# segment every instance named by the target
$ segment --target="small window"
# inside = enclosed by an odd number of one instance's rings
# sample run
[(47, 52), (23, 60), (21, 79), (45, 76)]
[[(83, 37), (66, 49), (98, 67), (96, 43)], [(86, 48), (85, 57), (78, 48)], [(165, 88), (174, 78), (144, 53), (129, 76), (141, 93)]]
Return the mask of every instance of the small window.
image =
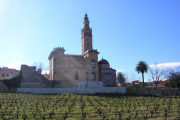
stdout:
[(16, 76), (12, 74), (11, 77), (12, 77)]
[(2, 77), (5, 77), (5, 74), (2, 74)]
[(6, 74), (6, 77), (9, 77), (9, 74)]
[(89, 46), (89, 43), (87, 43), (87, 46)]

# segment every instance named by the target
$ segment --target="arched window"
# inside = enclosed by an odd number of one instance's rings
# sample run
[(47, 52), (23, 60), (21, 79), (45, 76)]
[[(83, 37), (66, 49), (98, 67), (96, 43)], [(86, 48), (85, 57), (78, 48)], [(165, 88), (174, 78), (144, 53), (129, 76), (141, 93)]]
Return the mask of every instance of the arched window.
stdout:
[(91, 78), (93, 81), (93, 71), (91, 74)]
[(109, 73), (107, 71), (107, 80), (109, 80)]
[(57, 77), (57, 75), (55, 71), (54, 74), (54, 81)]
[(104, 79), (107, 80), (107, 76), (105, 72)]
[(112, 76), (110, 72), (110, 81), (112, 78)]
[(91, 76), (92, 80), (96, 80), (96, 73), (94, 72), (92, 72)]
[(96, 80), (96, 73), (94, 71), (94, 80)]
[(76, 71), (75, 74), (75, 80), (78, 80), (79, 78), (78, 71)]
[(86, 80), (88, 80), (88, 72), (86, 72)]
[(87, 43), (87, 46), (89, 46), (89, 43)]
[(67, 79), (67, 71), (65, 71), (65, 79)]

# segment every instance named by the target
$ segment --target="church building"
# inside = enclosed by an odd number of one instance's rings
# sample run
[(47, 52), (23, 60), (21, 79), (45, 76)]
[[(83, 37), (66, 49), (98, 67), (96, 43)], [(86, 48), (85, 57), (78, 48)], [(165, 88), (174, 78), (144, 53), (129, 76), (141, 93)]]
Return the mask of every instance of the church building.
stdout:
[(111, 68), (110, 69), (110, 65), (108, 61), (102, 58), (99, 62), (98, 60), (98, 56), (99, 52), (98, 53), (97, 49), (93, 49), (92, 33), (92, 29), (89, 26), (89, 20), (87, 14), (85, 14), (83, 25), (84, 26), (81, 32), (82, 51), (82, 55), (79, 55), (65, 54), (65, 49), (62, 47), (58, 47), (53, 49), (48, 58), (49, 60), (49, 67), (50, 65), (49, 72), (49, 79), (51, 80), (66, 81), (73, 81), (76, 85), (74, 86), (79, 87), (88, 87), (93, 86), (97, 83), (99, 87), (108, 86), (116, 86), (116, 70)]

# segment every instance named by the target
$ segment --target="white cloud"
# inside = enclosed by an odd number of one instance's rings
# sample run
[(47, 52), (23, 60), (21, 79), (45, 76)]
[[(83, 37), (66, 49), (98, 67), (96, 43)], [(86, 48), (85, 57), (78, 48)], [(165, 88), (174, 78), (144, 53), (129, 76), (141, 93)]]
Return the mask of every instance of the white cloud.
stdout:
[(3, 64), (3, 67), (6, 67), (15, 69), (20, 70), (22, 62), (20, 61), (14, 61), (14, 62), (7, 64)]
[(49, 71), (42, 70), (42, 74), (47, 74), (45, 73), (49, 74)]
[(125, 70), (120, 69), (116, 69), (116, 72), (121, 72)]
[[(164, 67), (168, 67), (172, 68), (175, 67), (180, 66), (180, 62), (174, 62), (170, 63), (165, 63), (157, 64), (157, 67), (161, 67), (159, 68)], [(153, 65), (149, 65), (149, 67), (153, 68), (154, 67), (154, 63)]]

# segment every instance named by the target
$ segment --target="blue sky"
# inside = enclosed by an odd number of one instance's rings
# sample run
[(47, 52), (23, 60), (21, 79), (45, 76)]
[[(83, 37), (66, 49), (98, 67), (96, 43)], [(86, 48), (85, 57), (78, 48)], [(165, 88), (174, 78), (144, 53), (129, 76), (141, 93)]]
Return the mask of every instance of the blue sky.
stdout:
[[(36, 62), (43, 62), (45, 66), (49, 66), (48, 57), (54, 47), (64, 47), (66, 51), (65, 53), (72, 54), (81, 54), (81, 30), (83, 27), (83, 19), (86, 12), (87, 12), (90, 22), (90, 26), (93, 32), (93, 48), (98, 50), (100, 52), (99, 57), (99, 61), (102, 57), (109, 61), (111, 67), (119, 71), (121, 70), (130, 76), (135, 76), (136, 78), (141, 80), (141, 75), (138, 75), (135, 71), (135, 67), (138, 62), (142, 60), (147, 62), (150, 66), (155, 63), (172, 66), (172, 67), (180, 65), (180, 55), (179, 51), (180, 39), (180, 0), (157, 0), (159, 1), (151, 0), (134, 0), (130, 1), (124, 0), (92, 0), (88, 1), (82, 0), (0, 0), (0, 39), (1, 47), (0, 56), (1, 54), (0, 63), (0, 67), (7, 66), (17, 68), (21, 64), (33, 65)], [(148, 80), (148, 75), (146, 75), (144, 79)]]

